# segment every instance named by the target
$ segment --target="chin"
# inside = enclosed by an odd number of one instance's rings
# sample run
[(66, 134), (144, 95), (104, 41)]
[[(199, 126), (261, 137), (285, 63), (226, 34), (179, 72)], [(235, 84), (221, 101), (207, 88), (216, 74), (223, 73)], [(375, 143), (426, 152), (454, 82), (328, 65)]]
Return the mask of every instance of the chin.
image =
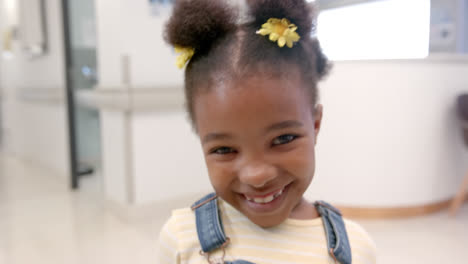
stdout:
[(277, 226), (284, 222), (288, 217), (286, 216), (277, 216), (273, 217), (269, 216), (262, 217), (254, 216), (246, 216), (255, 224), (263, 228), (268, 228)]

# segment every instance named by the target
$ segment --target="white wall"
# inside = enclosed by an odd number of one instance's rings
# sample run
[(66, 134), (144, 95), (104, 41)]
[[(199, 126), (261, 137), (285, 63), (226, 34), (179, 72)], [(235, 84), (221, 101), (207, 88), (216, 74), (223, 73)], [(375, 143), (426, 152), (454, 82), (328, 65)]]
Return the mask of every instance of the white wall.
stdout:
[(97, 30), (99, 40), (98, 49), (98, 63), (100, 78), (100, 86), (105, 87), (111, 87), (121, 85), (121, 56), (126, 55), (130, 55), (131, 65), (131, 76), (132, 84), (137, 87), (146, 86), (154, 86), (159, 84), (170, 85), (178, 85), (182, 84), (183, 78), (182, 72), (175, 66), (175, 56), (172, 48), (165, 43), (162, 38), (164, 24), (168, 18), (169, 10), (162, 10), (159, 16), (151, 16), (149, 1), (141, 0), (136, 1), (132, 0), (116, 0), (112, 1), (100, 0), (96, 0)]
[[(34, 102), (21, 100), (19, 93), (25, 88), (40, 91), (54, 89), (59, 92), (65, 88), (63, 54), (62, 25), (60, 0), (45, 1), (47, 14), (47, 26), (49, 46), (48, 52), (45, 56), (35, 59), (29, 59), (21, 53), (20, 43), (14, 42), (14, 57), (9, 60), (0, 60), (1, 87), (6, 99), (3, 103), (5, 136), (4, 143), (6, 151), (11, 152), (19, 156), (38, 163), (57, 172), (65, 177), (68, 173), (68, 142), (66, 124), (66, 113), (64, 103), (54, 103), (47, 101), (38, 101)], [(6, 2), (1, 0), (0, 5)]]
[(156, 113), (142, 113), (133, 118), (133, 141), (135, 188), (135, 202), (139, 204), (190, 196), (212, 192), (212, 188), (210, 184), (201, 147), (198, 138), (193, 132), (184, 112), (179, 111)]
[(101, 112), (101, 140), (103, 152), (102, 153), (102, 179), (104, 194), (107, 200), (109, 200), (123, 204), (127, 204), (133, 202), (134, 198), (130, 196), (133, 193), (131, 184), (129, 180), (129, 162), (130, 156), (128, 144), (128, 117), (124, 114), (116, 112)]
[(329, 79), (321, 85), (322, 97), (325, 112), (322, 130), (319, 136), (317, 152), (318, 160), (316, 177), (306, 196), (323, 199), (343, 205), (376, 207), (417, 205), (440, 201), (453, 197), (468, 167), (468, 155), (462, 141), (454, 109), (457, 94), (468, 91), (468, 63), (460, 63), (420, 61), (408, 62), (383, 61), (379, 62), (348, 62), (337, 63)]
[[(130, 61), (129, 70), (131, 87), (146, 87), (181, 86), (183, 82), (183, 73), (175, 65), (175, 55), (172, 48), (165, 43), (162, 38), (164, 25), (168, 18), (171, 10), (167, 9), (161, 11), (159, 16), (152, 15), (149, 1), (113, 0), (115, 1), (96, 0), (96, 20), (98, 40), (97, 50), (98, 58), (99, 87), (103, 89), (110, 88), (122, 87), (124, 78), (122, 61), (122, 57), (128, 56)], [(151, 134), (159, 135), (157, 131), (160, 119), (172, 119), (154, 115), (152, 120), (144, 115), (130, 118), (126, 113), (106, 110), (100, 112), (101, 124), (103, 178), (106, 198), (122, 203), (149, 202), (165, 197), (172, 197), (171, 194), (166, 195), (166, 190), (160, 182), (164, 182), (165, 168), (159, 166), (167, 162), (151, 160), (152, 156), (165, 155), (157, 151), (161, 148), (154, 147), (161, 143)], [(126, 138), (134, 132), (135, 136), (128, 146)], [(115, 132), (116, 127), (124, 128), (124, 132)], [(179, 123), (174, 128), (186, 126), (184, 122)], [(164, 189), (158, 195), (158, 188)], [(144, 124), (149, 126), (147, 131)], [(119, 150), (124, 152), (119, 155)]]

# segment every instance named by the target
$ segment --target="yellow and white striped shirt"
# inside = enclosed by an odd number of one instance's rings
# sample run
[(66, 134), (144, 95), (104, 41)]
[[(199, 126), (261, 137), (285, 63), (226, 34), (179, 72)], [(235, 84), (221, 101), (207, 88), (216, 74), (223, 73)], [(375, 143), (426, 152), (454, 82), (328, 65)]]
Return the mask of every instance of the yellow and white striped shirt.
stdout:
[[(245, 216), (227, 203), (218, 198), (218, 202), (225, 232), (231, 241), (226, 250), (225, 260), (230, 261), (241, 259), (258, 264), (282, 264), (301, 263), (308, 264), (335, 263), (327, 251), (326, 237), (321, 218), (309, 220), (302, 220), (288, 219), (280, 225), (270, 228), (262, 228), (254, 224)], [(171, 217), (162, 229), (159, 242), (159, 264), (191, 263), (190, 264), (207, 263), (206, 258), (200, 255), (201, 248), (196, 231), (195, 214), (190, 208), (174, 210)], [(353, 264), (376, 264), (376, 246), (365, 230), (355, 222), (344, 219), (351, 247)], [(212, 258), (219, 258), (223, 255), (221, 250), (212, 253)]]

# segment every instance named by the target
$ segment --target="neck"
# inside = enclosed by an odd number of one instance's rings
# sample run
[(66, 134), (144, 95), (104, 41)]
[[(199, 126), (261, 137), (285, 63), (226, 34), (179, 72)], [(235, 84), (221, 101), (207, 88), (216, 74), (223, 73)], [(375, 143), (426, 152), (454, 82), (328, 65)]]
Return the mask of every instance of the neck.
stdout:
[(295, 219), (302, 220), (314, 219), (319, 217), (319, 215), (314, 205), (303, 198), (302, 198), (299, 203), (295, 206), (290, 215), (289, 218)]

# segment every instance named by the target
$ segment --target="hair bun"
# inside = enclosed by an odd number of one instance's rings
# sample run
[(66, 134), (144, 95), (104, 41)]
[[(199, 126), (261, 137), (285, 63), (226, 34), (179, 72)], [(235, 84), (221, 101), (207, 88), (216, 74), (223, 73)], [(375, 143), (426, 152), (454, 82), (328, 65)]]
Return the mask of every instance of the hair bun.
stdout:
[(254, 26), (259, 28), (271, 18), (280, 18), (278, 19), (286, 18), (298, 27), (297, 31), (300, 36), (306, 36), (311, 34), (314, 27), (313, 22), (313, 14), (310, 7), (305, 0), (248, 0), (251, 15), (254, 19)]
[(218, 39), (222, 37), (235, 28), (236, 14), (231, 8), (222, 1), (216, 0), (178, 0), (175, 4), (171, 17), (166, 25), (165, 40), (174, 46), (190, 47), (195, 49), (197, 53), (205, 50), (209, 50), (213, 43)]

